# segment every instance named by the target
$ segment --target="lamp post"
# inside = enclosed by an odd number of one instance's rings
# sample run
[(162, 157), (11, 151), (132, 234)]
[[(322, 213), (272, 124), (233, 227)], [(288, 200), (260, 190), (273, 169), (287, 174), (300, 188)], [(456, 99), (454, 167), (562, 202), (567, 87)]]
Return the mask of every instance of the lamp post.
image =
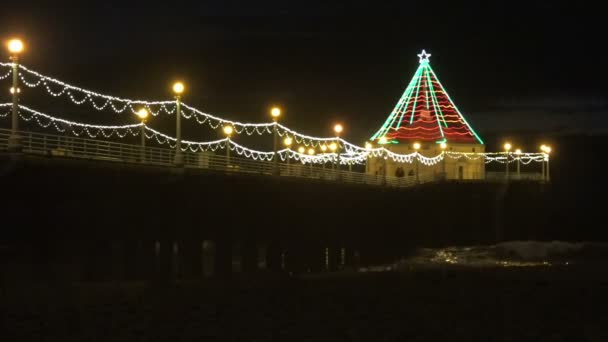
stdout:
[(145, 123), (148, 116), (148, 112), (145, 108), (141, 108), (136, 114), (141, 120), (140, 133), (141, 139), (141, 143), (140, 160), (143, 164), (145, 161), (145, 142), (146, 144), (145, 138), (146, 140), (145, 131)]
[(227, 169), (230, 165), (230, 139), (233, 132), (233, 130), (232, 126), (228, 125), (223, 127), (223, 131), (227, 138), (226, 145), (226, 167)]
[(174, 165), (178, 167), (182, 167), (184, 165), (184, 161), (181, 146), (181, 95), (185, 88), (183, 82), (174, 82), (172, 89), (175, 95), (176, 105), (176, 143), (175, 152)]
[[(328, 148), (329, 147), (325, 144), (321, 144), (320, 147), (322, 153), (325, 154)], [(322, 161), (322, 169), (325, 169), (325, 155)]]
[(337, 166), (337, 170), (341, 169), (340, 168), (340, 134), (343, 130), (343, 126), (340, 124), (336, 124), (333, 129), (336, 134), (336, 142)]
[(508, 161), (509, 156), (509, 152), (512, 147), (512, 145), (508, 142), (504, 144), (505, 154), (506, 175), (506, 177), (507, 181), (509, 178), (509, 159)]
[[(385, 152), (386, 148), (383, 146), (383, 150), (381, 155), (382, 163), (382, 184), (385, 185), (386, 183), (387, 170), (386, 169), (386, 162), (387, 156)], [(388, 144), (387, 143), (387, 138), (383, 136), (378, 141), (379, 144), (384, 145)]]
[[(336, 153), (337, 149), (337, 144), (334, 142), (333, 142), (329, 144), (329, 149), (332, 153)], [(332, 163), (332, 168), (334, 171), (336, 170), (335, 163)]]
[(545, 174), (545, 157), (544, 153), (546, 149), (547, 146), (543, 144), (540, 147), (541, 152), (543, 152), (543, 158), (541, 162), (541, 179), (544, 180), (546, 179)]
[(21, 148), (19, 132), (19, 125), (18, 96), (20, 92), (18, 85), (18, 77), (19, 55), (24, 49), (24, 43), (19, 39), (12, 39), (8, 41), (7, 45), (10, 55), (10, 59), (12, 62), (12, 89), (11, 87), (12, 100), (11, 133), (8, 140), (8, 149), (12, 152), (20, 152)]
[(368, 160), (370, 159), (371, 155), (371, 151), (373, 147), (373, 146), (370, 142), (366, 142), (365, 144), (365, 148), (367, 152), (368, 150), (368, 155), (366, 159), (366, 166), (365, 164), (366, 170), (366, 174), (369, 174), (369, 164)]
[(292, 143), (292, 138), (291, 138), (287, 136), (284, 140), (284, 144), (287, 148), (286, 158), (287, 168), (287, 173), (289, 173), (290, 157), (289, 155), (290, 147)]
[(546, 181), (549, 182), (550, 182), (550, 173), (549, 160), (549, 156), (551, 152), (551, 147), (549, 146), (547, 146), (546, 151), (546, 160), (547, 164), (546, 171)]
[[(304, 163), (304, 159), (302, 155), (304, 155), (306, 153), (306, 149), (302, 146), (301, 145), (298, 149), (298, 151), (300, 155), (300, 159), (302, 163)], [(303, 174), (302, 169), (303, 166), (299, 166), (298, 170), (299, 170), (300, 175)]]
[(312, 157), (315, 153), (315, 149), (313, 148), (309, 148), (307, 152), (309, 153), (307, 154), (311, 156), (310, 163), (310, 174), (312, 178), (313, 170), (313, 162)]
[(442, 163), (442, 177), (445, 181), (447, 179), (446, 166), (446, 150), (447, 146), (446, 142), (443, 142), (439, 144), (442, 151), (443, 158)]
[[(550, 181), (549, 162), (549, 155), (551, 151), (551, 147), (546, 145), (541, 145), (541, 149), (543, 153), (543, 161), (542, 163), (543, 167), (542, 174), (543, 172), (543, 177), (546, 182)], [(546, 174), (545, 171), (545, 161), (546, 163)]]
[(522, 152), (521, 149), (517, 149), (516, 148), (515, 153), (517, 157), (517, 179), (520, 179), (520, 161)]
[(419, 150), (421, 146), (421, 144), (417, 142), (413, 144), (413, 146), (416, 152), (415, 174), (416, 178), (416, 183), (420, 183), (419, 174), (419, 163), (418, 159), (419, 155), (418, 149)]
[(281, 114), (281, 110), (277, 107), (273, 107), (271, 110), (271, 116), (274, 122), (273, 129), (273, 137), (274, 135), (273, 142), (274, 150), (273, 163), (273, 175), (276, 175), (275, 176), (279, 174), (278, 163), (278, 153), (277, 155), (278, 149), (278, 119)]

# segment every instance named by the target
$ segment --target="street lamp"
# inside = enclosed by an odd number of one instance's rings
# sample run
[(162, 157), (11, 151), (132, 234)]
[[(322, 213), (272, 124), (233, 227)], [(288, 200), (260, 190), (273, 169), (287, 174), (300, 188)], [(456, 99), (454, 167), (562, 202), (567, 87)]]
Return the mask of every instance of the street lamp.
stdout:
[(440, 145), (440, 149), (441, 147), (443, 157), (442, 166), (442, 177), (445, 179), (447, 179), (446, 166), (446, 155), (447, 143), (445, 142), (441, 142)]
[(147, 118), (149, 114), (146, 108), (142, 108), (136, 112), (136, 115), (140, 118), (141, 122), (140, 130), (141, 140), (141, 147), (140, 158), (142, 163), (145, 162), (145, 138), (146, 140), (145, 131), (145, 123)]
[(175, 82), (172, 87), (173, 92), (175, 96), (176, 104), (176, 143), (175, 152), (174, 165), (178, 167), (182, 167), (184, 163), (183, 157), (181, 149), (181, 141), (182, 143), (181, 134), (181, 94), (184, 92), (185, 88), (184, 84), (181, 82)]
[(370, 142), (366, 142), (365, 145), (365, 150), (368, 151), (368, 156), (366, 159), (366, 174), (369, 174), (369, 164), (368, 159), (370, 159), (369, 156), (370, 158), (372, 154), (371, 151), (373, 147), (373, 146)]
[(503, 145), (505, 152), (505, 156), (506, 174), (506, 178), (508, 181), (509, 177), (509, 159), (508, 161), (509, 156), (509, 152), (512, 147), (512, 145), (508, 142)]
[(223, 127), (223, 131), (227, 138), (226, 143), (226, 167), (228, 168), (230, 164), (230, 140), (231, 136), (233, 133), (233, 128), (231, 125), (227, 125)]
[[(315, 149), (313, 148), (309, 148), (307, 152), (309, 154), (307, 155), (313, 156), (315, 153)], [(310, 162), (310, 174), (312, 178), (313, 168), (313, 161), (311, 157)]]
[(277, 175), (279, 174), (278, 163), (278, 153), (277, 155), (278, 149), (278, 118), (279, 118), (281, 114), (281, 110), (277, 107), (273, 107), (270, 112), (272, 118), (274, 122), (273, 129), (273, 145), (274, 149), (273, 162), (273, 175)]
[(522, 152), (521, 149), (517, 149), (516, 148), (515, 153), (517, 157), (517, 178), (520, 179), (520, 161)]
[(421, 145), (420, 143), (416, 142), (413, 145), (414, 150), (415, 148), (416, 154), (416, 161), (415, 165), (416, 173), (415, 171), (416, 179), (416, 183), (419, 183), (419, 171), (418, 154), (419, 154), (418, 150), (420, 149)]
[(11, 133), (8, 140), (8, 149), (12, 152), (20, 152), (21, 148), (20, 141), (20, 137), (18, 132), (19, 128), (18, 105), (18, 95), (20, 92), (18, 85), (18, 77), (19, 55), (24, 51), (24, 43), (19, 39), (12, 39), (7, 42), (7, 48), (10, 54), (10, 59), (12, 62), (12, 89), (11, 87), (12, 100)]
[(343, 126), (340, 124), (335, 124), (333, 129), (336, 134), (336, 149), (335, 149), (337, 156), (336, 169), (339, 170), (340, 168), (340, 156), (339, 145), (340, 133), (344, 132), (343, 131)]
[[(549, 155), (551, 151), (551, 147), (547, 145), (541, 145), (541, 149), (543, 152), (543, 163), (542, 161), (543, 169), (543, 176), (545, 181), (550, 181), (549, 161)], [(545, 171), (544, 165), (546, 161), (546, 174)]]
[(284, 140), (284, 144), (287, 148), (288, 150), (286, 154), (287, 172), (289, 172), (290, 157), (289, 153), (290, 149), (290, 147), (293, 141), (291, 137), (287, 136)]

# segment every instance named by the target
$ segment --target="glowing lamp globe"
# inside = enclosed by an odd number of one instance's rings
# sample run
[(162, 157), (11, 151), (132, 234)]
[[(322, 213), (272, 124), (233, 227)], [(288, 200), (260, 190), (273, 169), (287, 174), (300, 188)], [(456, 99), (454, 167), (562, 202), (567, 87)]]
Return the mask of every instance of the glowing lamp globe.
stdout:
[(443, 151), (444, 150), (447, 148), (447, 144), (444, 142), (443, 141), (440, 145), (440, 147)]
[(310, 155), (314, 155), (315, 154), (315, 150), (312, 148), (311, 147), (308, 151), (309, 156)]
[(8, 41), (7, 45), (8, 49), (11, 54), (18, 54), (22, 52), (24, 48), (24, 46), (23, 42), (19, 39), (12, 39)]
[(287, 136), (284, 140), (284, 144), (287, 146), (290, 146), (292, 143), (292, 138), (288, 137)]
[(367, 142), (365, 144), (365, 149), (367, 150), (371, 150), (372, 148), (373, 147), (371, 143)]
[(380, 138), (378, 142), (380, 144), (387, 144), (387, 138), (383, 136), (383, 137)]
[(335, 143), (331, 143), (329, 146), (330, 150), (332, 151), (336, 151), (337, 149), (337, 144)]
[(321, 151), (325, 152), (327, 149), (327, 145), (324, 144), (320, 146)]
[(504, 149), (507, 151), (511, 151), (509, 150), (513, 147), (512, 146), (511, 144), (507, 142), (507, 143), (504, 144)]
[(229, 136), (233, 133), (233, 129), (232, 126), (224, 126), (223, 131), (227, 136)]
[(338, 134), (340, 134), (343, 130), (343, 126), (340, 124), (336, 124), (334, 127), (334, 132)]
[(174, 93), (178, 95), (182, 94), (185, 89), (185, 87), (183, 83), (181, 82), (178, 82), (174, 83), (172, 88)]
[(271, 115), (275, 120), (281, 115), (281, 111), (280, 108), (276, 107), (275, 107), (271, 109)]
[(413, 144), (413, 146), (415, 150), (419, 150), (421, 146), (421, 144), (417, 142)]
[(136, 114), (140, 119), (145, 120), (148, 116), (148, 111), (144, 108), (143, 108), (136, 112)]
[(523, 153), (522, 152), (521, 149), (516, 149), (515, 152), (515, 154), (519, 155)]
[(305, 153), (305, 148), (301, 146), (298, 148), (298, 152), (302, 154)]

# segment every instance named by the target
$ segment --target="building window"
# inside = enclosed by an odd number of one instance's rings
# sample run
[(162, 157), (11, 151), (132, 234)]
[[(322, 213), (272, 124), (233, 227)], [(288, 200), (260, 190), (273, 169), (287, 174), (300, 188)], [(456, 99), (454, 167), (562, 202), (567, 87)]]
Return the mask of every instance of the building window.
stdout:
[(414, 176), (415, 175), (414, 170), (409, 170), (408, 175), (409, 176)]
[(472, 150), (472, 152), (475, 152), (475, 147), (473, 147)]

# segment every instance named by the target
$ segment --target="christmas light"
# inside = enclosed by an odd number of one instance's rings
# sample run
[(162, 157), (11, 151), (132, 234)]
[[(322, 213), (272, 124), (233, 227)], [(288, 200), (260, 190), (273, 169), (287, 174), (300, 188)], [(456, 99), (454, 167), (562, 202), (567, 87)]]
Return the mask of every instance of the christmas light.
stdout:
[(401, 98), (381, 128), (372, 136), (371, 141), (385, 136), (390, 144), (418, 140), (441, 142), (478, 143), (483, 145), (483, 142), (466, 121), (445, 90), (432, 69), (428, 60), (429, 55), (424, 51), (419, 55), (420, 59), (419, 66)]
[[(108, 138), (116, 134), (118, 137), (122, 138), (129, 134), (136, 137), (139, 133), (137, 128), (141, 127), (142, 123), (127, 125), (95, 125), (71, 121), (54, 117), (34, 110), (22, 105), (19, 105), (20, 113), (20, 117), (27, 122), (34, 120), (38, 125), (44, 128), (47, 128), (52, 125), (58, 132), (64, 132), (68, 129), (76, 136), (80, 136), (83, 132), (92, 138), (98, 137), (100, 133), (104, 137)], [(0, 107), (8, 107), (13, 104), (0, 104)]]
[(429, 57), (433, 56), (431, 54), (427, 54), (425, 50), (423, 49), (421, 53), (421, 54), (416, 55), (419, 57), (419, 62), (420, 64), (424, 63), (428, 63), (429, 61)]

